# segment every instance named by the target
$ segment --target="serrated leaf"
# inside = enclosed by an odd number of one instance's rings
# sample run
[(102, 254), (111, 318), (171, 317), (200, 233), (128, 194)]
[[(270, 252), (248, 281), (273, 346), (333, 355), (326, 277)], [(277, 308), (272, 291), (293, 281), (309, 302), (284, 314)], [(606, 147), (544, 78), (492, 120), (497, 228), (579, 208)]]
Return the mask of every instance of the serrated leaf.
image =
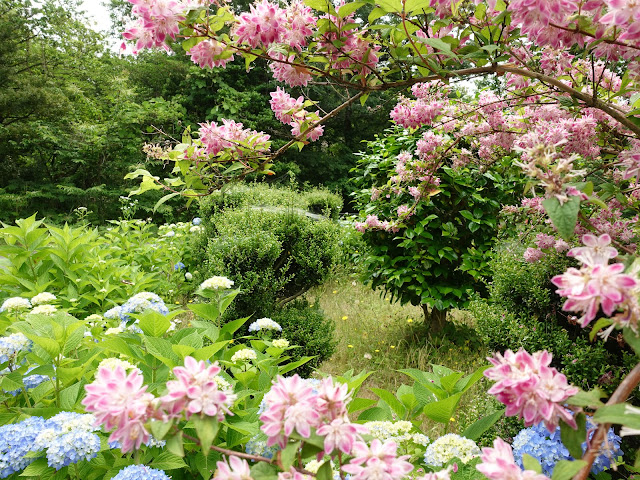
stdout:
[(461, 397), (462, 393), (458, 393), (442, 400), (425, 405), (423, 412), (429, 418), (435, 421), (446, 424), (449, 423)]
[(566, 400), (568, 404), (583, 407), (587, 407), (596, 408), (604, 405), (600, 399), (607, 396), (597, 387), (587, 392), (581, 390), (575, 395)]
[(462, 436), (470, 439), (475, 441), (498, 421), (503, 415), (506, 409), (502, 409), (494, 413), (483, 417), (477, 420), (463, 431)]

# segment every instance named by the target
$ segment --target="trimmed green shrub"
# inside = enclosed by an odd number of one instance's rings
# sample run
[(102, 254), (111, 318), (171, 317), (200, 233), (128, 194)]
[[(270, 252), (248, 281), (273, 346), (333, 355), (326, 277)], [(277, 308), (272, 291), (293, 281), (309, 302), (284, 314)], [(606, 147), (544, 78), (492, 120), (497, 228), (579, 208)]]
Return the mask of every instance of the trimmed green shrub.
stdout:
[(305, 193), (306, 207), (310, 212), (317, 214), (324, 215), (332, 219), (337, 220), (341, 211), (343, 206), (343, 199), (338, 195), (322, 189), (315, 189)]
[(304, 377), (308, 377), (321, 363), (335, 352), (336, 344), (333, 333), (335, 329), (335, 323), (326, 317), (317, 305), (310, 307), (307, 301), (302, 298), (292, 302), (271, 317), (283, 328), (282, 336), (288, 340), (291, 345), (298, 345), (298, 348), (289, 352), (295, 359), (305, 356), (314, 356), (316, 357), (294, 371)]

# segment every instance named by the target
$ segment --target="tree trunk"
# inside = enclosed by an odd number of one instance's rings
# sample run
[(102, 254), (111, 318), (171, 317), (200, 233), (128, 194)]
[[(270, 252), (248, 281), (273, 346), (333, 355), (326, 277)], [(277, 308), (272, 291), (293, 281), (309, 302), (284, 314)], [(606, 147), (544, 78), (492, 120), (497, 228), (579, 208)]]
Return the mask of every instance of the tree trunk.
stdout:
[(422, 307), (424, 314), (425, 320), (425, 324), (428, 334), (436, 334), (440, 333), (443, 329), (445, 325), (448, 310), (439, 310), (434, 307), (429, 310), (429, 307), (425, 304), (423, 304)]

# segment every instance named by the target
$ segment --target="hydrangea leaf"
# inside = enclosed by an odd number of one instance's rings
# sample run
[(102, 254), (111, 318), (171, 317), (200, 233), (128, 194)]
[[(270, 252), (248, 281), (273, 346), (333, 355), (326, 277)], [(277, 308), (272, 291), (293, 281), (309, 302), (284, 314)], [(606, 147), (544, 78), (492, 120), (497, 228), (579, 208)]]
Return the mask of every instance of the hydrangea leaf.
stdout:
[(586, 461), (580, 460), (571, 461), (565, 460), (560, 460), (556, 465), (553, 471), (552, 476), (552, 480), (568, 480), (580, 471), (583, 467), (587, 465)]

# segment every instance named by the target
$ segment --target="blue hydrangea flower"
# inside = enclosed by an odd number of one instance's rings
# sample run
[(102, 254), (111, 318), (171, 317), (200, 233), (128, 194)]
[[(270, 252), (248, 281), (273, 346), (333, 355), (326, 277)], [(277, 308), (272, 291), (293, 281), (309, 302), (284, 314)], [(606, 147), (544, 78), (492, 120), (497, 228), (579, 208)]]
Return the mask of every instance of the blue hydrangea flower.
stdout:
[(202, 221), (202, 219), (198, 217), (194, 217), (192, 221), (192, 224), (196, 226), (200, 225)]
[(36, 459), (25, 456), (32, 450), (35, 439), (44, 427), (47, 422), (41, 417), (31, 417), (17, 424), (9, 424), (0, 427), (0, 478), (5, 478), (14, 473), (22, 470)]
[(250, 439), (245, 448), (245, 452), (249, 454), (254, 455), (262, 456), (267, 458), (272, 459), (274, 455), (280, 448), (276, 445), (271, 446), (267, 446), (267, 437), (263, 434), (259, 434)]
[(21, 333), (17, 333), (4, 337), (0, 337), (0, 364), (7, 362), (12, 358), (16, 356), (23, 351), (28, 352), (31, 350), (32, 343), (26, 336)]
[(119, 471), (117, 475), (110, 480), (171, 480), (162, 470), (154, 469), (150, 467), (142, 465), (130, 465)]
[(84, 460), (90, 460), (96, 457), (100, 449), (100, 438), (94, 433), (81, 430), (72, 430), (71, 432), (60, 435), (53, 439), (46, 451), (46, 457), (48, 461), (48, 465), (58, 470), (63, 467)]
[[(166, 316), (169, 312), (169, 311), (164, 302), (158, 295), (150, 292), (141, 292), (131, 297), (123, 305), (114, 307), (105, 312), (103, 316), (106, 318), (111, 319), (119, 318), (123, 322), (127, 322), (131, 320), (130, 313), (140, 313), (148, 309), (151, 309)], [(130, 326), (128, 329), (139, 332), (141, 331), (135, 327)]]
[[(37, 365), (32, 365), (27, 371), (23, 377), (23, 384), (27, 390), (34, 388), (39, 385), (45, 381), (49, 380), (49, 376), (45, 375), (40, 375), (36, 374), (32, 375), (27, 374), (37, 367)], [(10, 391), (5, 391), (10, 395), (15, 396), (21, 393), (21, 389)], [(10, 371), (7, 369), (0, 371), (0, 374), (7, 373)]]
[(174, 271), (177, 271), (185, 269), (185, 264), (181, 262), (177, 262), (174, 266)]
[[(573, 460), (566, 447), (562, 444), (559, 426), (553, 433), (549, 433), (544, 424), (540, 424), (521, 430), (514, 439), (512, 447), (516, 463), (524, 469), (522, 459), (524, 454), (528, 454), (540, 462), (544, 474), (550, 477), (557, 462), (561, 460)], [(600, 454), (593, 463), (591, 472), (596, 474), (610, 468), (616, 458), (623, 455), (620, 445), (621, 439), (611, 428), (607, 435), (606, 447), (601, 448)], [(591, 438), (597, 426), (587, 416), (587, 429), (590, 433)], [(582, 445), (582, 451), (586, 452), (586, 440)]]

